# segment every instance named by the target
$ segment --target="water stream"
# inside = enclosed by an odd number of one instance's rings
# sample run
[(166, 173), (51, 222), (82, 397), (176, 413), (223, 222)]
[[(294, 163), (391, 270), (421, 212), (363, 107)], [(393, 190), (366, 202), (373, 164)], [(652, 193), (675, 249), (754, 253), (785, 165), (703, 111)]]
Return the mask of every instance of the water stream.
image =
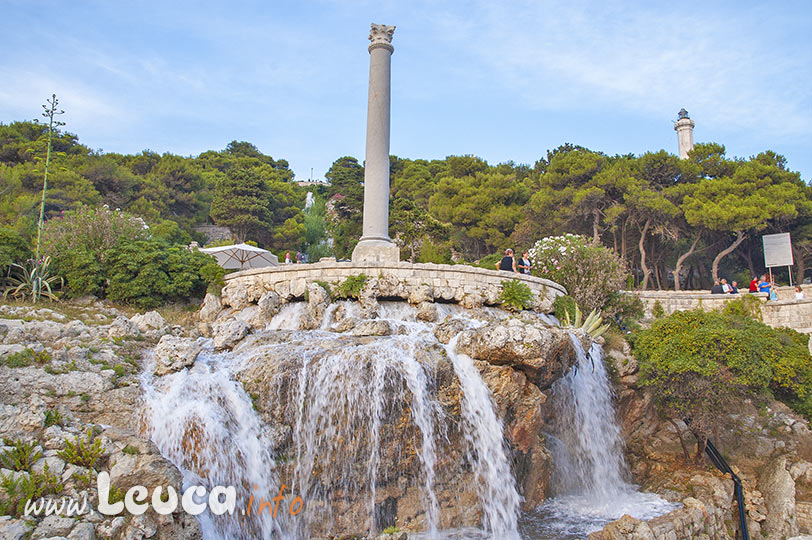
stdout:
[[(546, 442), (555, 460), (555, 496), (534, 512), (520, 516), (521, 499), (513, 477), (501, 421), (494, 409), (488, 389), (470, 357), (456, 353), (456, 337), (444, 348), (461, 390), (460, 409), (463, 451), (476, 479), (475, 488), (483, 518), (478, 528), (440, 531), (438, 462), (451, 453), (446, 415), (436, 391), (439, 367), (427, 351), (441, 346), (433, 334), (434, 325), (417, 320), (415, 309), (404, 303), (382, 302), (379, 315), (399, 329), (394, 335), (351, 341), (327, 330), (338, 304), (328, 307), (319, 331), (297, 331), (304, 309), (304, 303), (287, 304), (263, 331), (254, 332), (254, 344), (233, 352), (215, 353), (209, 340), (203, 340), (204, 350), (192, 368), (155, 379), (148, 368), (142, 377), (150, 436), (163, 454), (182, 470), (185, 486), (236, 486), (239, 501), (235, 515), (214, 516), (208, 511), (199, 516), (206, 540), (277, 538), (283, 540), (308, 540), (319, 527), (356, 515), (366, 516), (362, 527), (371, 534), (380, 530), (387, 519), (384, 488), (399, 480), (391, 476), (387, 464), (411, 460), (425, 533), (413, 537), (435, 540), (441, 538), (508, 540), (581, 537), (625, 512), (645, 518), (669, 510), (668, 503), (652, 495), (640, 493), (625, 480), (621, 438), (614, 417), (610, 384), (596, 345), (586, 354), (577, 338), (572, 343), (578, 353), (578, 367), (552, 387), (555, 413)], [(263, 357), (277, 359), (265, 396), (249, 396), (238, 376)], [(266, 513), (259, 518), (240, 514), (253, 494), (255, 512), (261, 496), (266, 501), (277, 495), (283, 480), (289, 485), (276, 520)], [(255, 409), (255, 399), (286, 405), (280, 412), (287, 425), (270, 425)], [(459, 306), (440, 306), (440, 318), (457, 317), (468, 327), (482, 325)], [(392, 418), (409, 418), (411, 438), (393, 445)], [(346, 496), (363, 504), (362, 513), (351, 507), (337, 514), (331, 502)], [(306, 511), (294, 518), (287, 510), (294, 495), (307, 501)], [(285, 455), (274, 455), (274, 447), (287, 436), (291, 442)], [(339, 308), (358, 317), (358, 305), (347, 301)], [(284, 339), (271, 339), (277, 332), (287, 332)]]

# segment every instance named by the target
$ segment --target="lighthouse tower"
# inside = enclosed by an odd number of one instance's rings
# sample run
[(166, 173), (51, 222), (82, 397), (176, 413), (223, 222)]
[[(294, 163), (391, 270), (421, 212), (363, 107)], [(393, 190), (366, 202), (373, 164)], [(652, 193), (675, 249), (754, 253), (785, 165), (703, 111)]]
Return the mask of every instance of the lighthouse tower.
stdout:
[(687, 159), (689, 153), (694, 147), (693, 129), (695, 124), (690, 118), (685, 108), (682, 108), (678, 114), (678, 120), (673, 127), (678, 134), (679, 155), (680, 159)]

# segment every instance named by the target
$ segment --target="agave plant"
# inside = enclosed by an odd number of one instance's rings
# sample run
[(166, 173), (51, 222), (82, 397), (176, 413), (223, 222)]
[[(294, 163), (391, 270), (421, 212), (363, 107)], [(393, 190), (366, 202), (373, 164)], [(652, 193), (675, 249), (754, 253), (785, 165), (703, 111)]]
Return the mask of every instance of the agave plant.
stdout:
[(582, 329), (588, 333), (592, 338), (596, 338), (604, 334), (609, 328), (610, 324), (600, 325), (603, 321), (602, 317), (596, 309), (592, 310), (585, 320), (583, 320), (580, 308), (576, 304), (575, 309), (574, 320), (570, 320), (569, 310), (565, 312), (564, 321), (564, 326), (569, 326), (575, 329)]
[(3, 294), (4, 299), (10, 297), (24, 301), (28, 299), (35, 303), (44, 297), (52, 301), (59, 301), (53, 289), (57, 288), (55, 284), (60, 288), (65, 284), (62, 277), (50, 275), (49, 265), (51, 260), (49, 256), (41, 260), (31, 260), (26, 266), (15, 264), (10, 265), (17, 270), (10, 273), (8, 280), (10, 284), (6, 288)]

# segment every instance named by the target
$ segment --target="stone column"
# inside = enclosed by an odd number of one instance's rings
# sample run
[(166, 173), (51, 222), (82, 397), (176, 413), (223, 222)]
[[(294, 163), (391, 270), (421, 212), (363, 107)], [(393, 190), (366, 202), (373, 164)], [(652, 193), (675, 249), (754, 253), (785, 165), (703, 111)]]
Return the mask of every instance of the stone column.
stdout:
[(388, 233), (389, 215), (389, 164), (391, 57), (394, 49), (391, 42), (395, 27), (376, 24), (372, 24), (369, 39), (370, 66), (364, 186), (363, 234), (352, 255), (353, 262), (399, 262), (399, 249), (391, 240)]
[(674, 128), (678, 133), (678, 146), (680, 159), (687, 159), (689, 153), (694, 147), (693, 129), (695, 124), (689, 117), (687, 112), (683, 107), (678, 114), (680, 119), (675, 123)]

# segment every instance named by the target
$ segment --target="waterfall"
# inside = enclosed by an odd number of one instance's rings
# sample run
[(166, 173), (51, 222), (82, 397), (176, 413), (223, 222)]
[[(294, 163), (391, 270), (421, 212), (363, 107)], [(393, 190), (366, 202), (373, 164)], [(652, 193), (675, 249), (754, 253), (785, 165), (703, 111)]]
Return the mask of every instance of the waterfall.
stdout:
[(612, 387), (604, 362), (602, 346), (594, 342), (587, 353), (578, 339), (571, 333), (571, 341), (577, 356), (576, 366), (564, 377), (553, 384), (550, 398), (553, 417), (547, 420), (549, 432), (546, 436), (546, 445), (552, 455), (554, 464), (551, 485), (555, 496), (547, 501), (531, 516), (527, 517), (524, 529), (546, 537), (561, 538), (582, 537), (601, 528), (607, 523), (626, 514), (642, 519), (649, 519), (669, 511), (676, 506), (653, 494), (640, 492), (637, 486), (627, 481), (628, 473), (623, 455), (623, 440), (615, 416)]
[[(417, 519), (425, 537), (434, 540), (450, 534), (440, 528), (440, 485), (446, 486), (444, 505), (454, 500), (456, 484), (439, 484), (453, 480), (438, 477), (438, 464), (460, 454), (459, 472), (472, 467), (470, 486), (482, 516), (481, 530), (451, 533), (457, 538), (518, 540), (519, 495), (511, 471), (501, 423), (492, 404), (490, 392), (470, 357), (456, 353), (455, 340), (443, 347), (432, 333), (436, 325), (417, 320), (414, 307), (381, 301), (380, 315), (397, 329), (392, 335), (358, 338), (326, 331), (337, 306), (329, 306), (319, 330), (297, 331), (305, 307), (302, 302), (285, 305), (264, 330), (257, 331), (233, 352), (213, 353), (209, 339), (193, 367), (164, 377), (152, 377), (150, 366), (142, 377), (149, 435), (163, 454), (182, 471), (185, 485), (234, 485), (240, 501), (234, 515), (214, 516), (205, 511), (200, 517), (204, 540), (245, 540), (256, 538), (303, 540), (319, 535), (333, 523), (348, 523), (374, 534), (391, 521), (388, 490), (406, 490), (418, 505)], [(279, 518), (238, 516), (249, 495), (275, 497), (284, 481), (289, 496), (298, 495), (305, 501), (305, 511), (293, 518), (282, 507)], [(460, 389), (458, 417), (453, 423), (438, 390), (440, 377), (453, 377)], [(468, 317), (460, 307), (441, 307), (443, 317), (459, 317), (467, 327), (484, 324)], [(390, 470), (395, 463), (409, 471), (409, 478), (399, 477)], [(458, 429), (458, 439), (463, 449), (450, 444), (450, 429)], [(263, 392), (249, 395), (245, 388), (250, 384), (262, 384)], [(343, 303), (345, 313), (358, 315), (357, 303)]]

